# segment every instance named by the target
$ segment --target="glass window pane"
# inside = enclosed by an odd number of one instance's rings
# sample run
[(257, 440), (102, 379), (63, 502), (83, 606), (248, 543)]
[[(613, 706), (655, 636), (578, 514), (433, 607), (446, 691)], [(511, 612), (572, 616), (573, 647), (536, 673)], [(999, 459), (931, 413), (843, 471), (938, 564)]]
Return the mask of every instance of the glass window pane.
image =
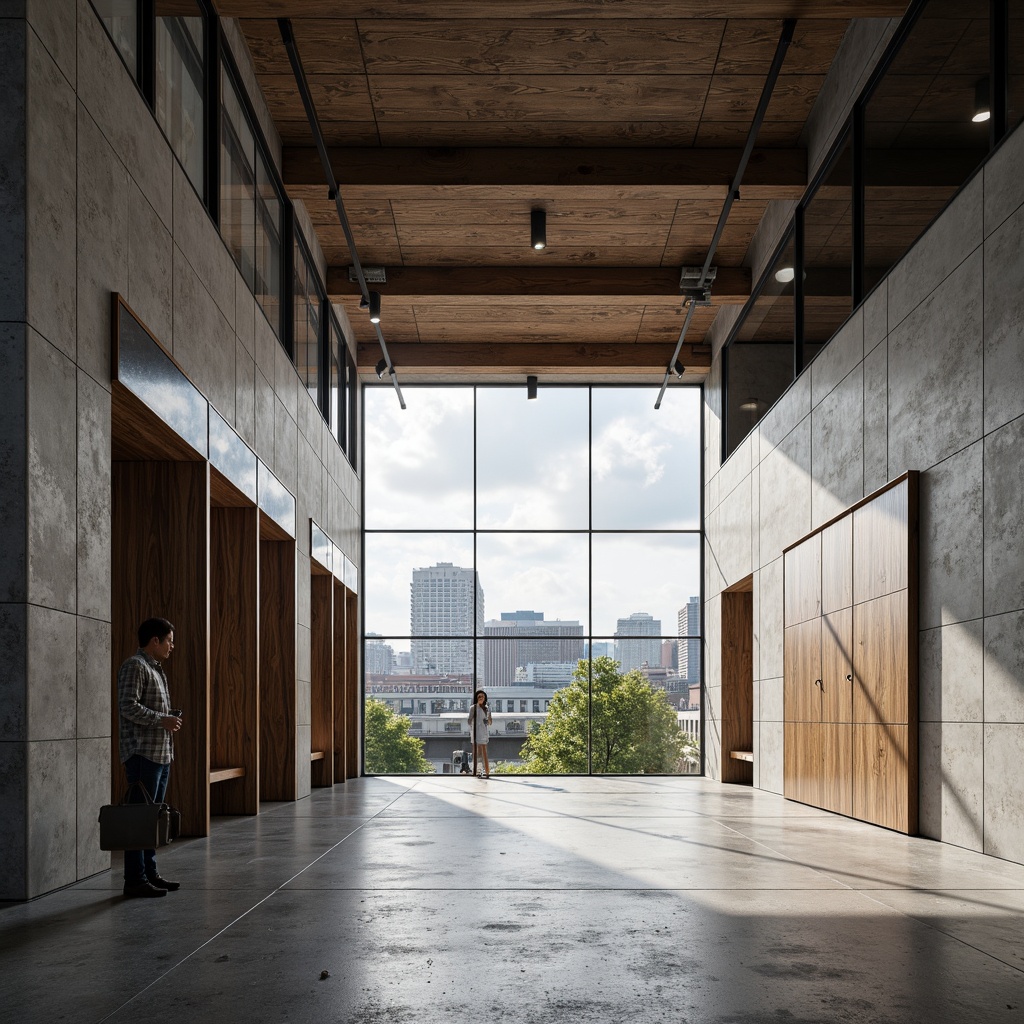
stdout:
[(838, 155), (804, 210), (804, 355), (807, 360), (814, 355), (822, 343), (827, 342), (850, 314), (852, 306), (852, 148), (848, 141)]
[(1012, 131), (1024, 118), (1024, 8), (1019, 4), (1009, 4), (1008, 42), (1007, 132)]
[(255, 244), (256, 248), (254, 293), (269, 322), (279, 336), (281, 329), (281, 273), (282, 219), (283, 205), (278, 195), (266, 160), (257, 149), (256, 158), (256, 183), (257, 191)]
[(987, 154), (989, 146), (989, 124), (973, 118), (987, 104), (989, 56), (989, 0), (932, 0), (925, 8), (865, 108), (865, 289), (870, 289), (898, 261)]
[(138, 81), (138, 7), (137, 0), (93, 0), (93, 5), (116, 46), (133, 77)]
[(222, 106), (220, 226), (222, 236), (230, 251), (243, 278), (251, 290), (255, 288), (255, 174), (253, 163), (255, 152), (255, 141), (231, 78), (225, 70), (222, 76)]
[[(472, 534), (432, 534), (372, 533), (365, 536), (366, 565), (365, 582), (365, 624), (367, 632), (393, 636), (474, 636), (475, 618), (483, 622), (483, 592), (478, 593), (474, 602)], [(461, 648), (467, 659), (460, 671), (472, 672), (471, 643)]]
[(401, 410), (392, 387), (373, 387), (364, 389), (366, 433), (364, 479), (366, 528), (468, 529), (473, 527), (473, 390), (469, 388), (406, 388), (408, 409)]
[(657, 388), (594, 388), (592, 394), (593, 438), (592, 464), (593, 524), (594, 529), (663, 529), (700, 527), (700, 390), (695, 388), (675, 388), (658, 411), (654, 409)]
[[(205, 23), (198, 4), (177, 2), (171, 5), (157, 3), (155, 42), (156, 48), (155, 102), (157, 119), (190, 180), (200, 196), (205, 199), (204, 64)], [(161, 9), (171, 6), (178, 16), (164, 16)], [(183, 11), (194, 9), (194, 15), (181, 16)]]
[(770, 269), (735, 338), (727, 349), (727, 457), (794, 379), (794, 248), (791, 240)]
[(614, 639), (621, 653), (627, 653), (628, 668), (639, 667), (640, 663), (661, 664), (661, 637), (678, 637), (679, 611), (684, 608), (690, 595), (700, 592), (700, 534), (617, 534), (593, 535), (593, 596), (594, 636)]
[(478, 388), (477, 454), (478, 526), (482, 528), (517, 529), (585, 529), (588, 525), (588, 392), (586, 388), (541, 388), (537, 400), (527, 400), (526, 388)]
[(357, 368), (348, 347), (343, 343), (344, 354), (347, 420), (346, 443), (346, 453), (352, 466), (356, 468), (359, 448), (357, 440), (359, 419), (358, 404), (359, 389)]
[(481, 620), (479, 627), (482, 636), (486, 625), (512, 613), (521, 614), (525, 610), (543, 614), (546, 622), (562, 622), (588, 629), (588, 540), (586, 534), (480, 533), (477, 539), (477, 557), (481, 583), (487, 595), (487, 620)]
[(294, 267), (293, 288), (294, 333), (293, 340), (294, 364), (300, 378), (314, 402), (319, 405), (319, 379), (322, 297), (317, 271), (308, 258), (304, 247), (297, 240), (294, 244), (293, 263)]

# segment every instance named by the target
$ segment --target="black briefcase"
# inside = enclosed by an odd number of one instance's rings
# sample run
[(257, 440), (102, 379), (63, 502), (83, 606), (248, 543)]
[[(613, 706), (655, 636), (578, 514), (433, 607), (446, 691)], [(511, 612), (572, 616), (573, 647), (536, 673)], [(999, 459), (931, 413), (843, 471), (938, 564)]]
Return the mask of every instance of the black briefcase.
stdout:
[(132, 791), (130, 786), (120, 804), (102, 806), (99, 814), (100, 834), (100, 846), (102, 850), (134, 850), (155, 849), (168, 844), (180, 835), (180, 812), (166, 803), (154, 803), (141, 781), (134, 784), (140, 789), (144, 797), (144, 802), (128, 802)]

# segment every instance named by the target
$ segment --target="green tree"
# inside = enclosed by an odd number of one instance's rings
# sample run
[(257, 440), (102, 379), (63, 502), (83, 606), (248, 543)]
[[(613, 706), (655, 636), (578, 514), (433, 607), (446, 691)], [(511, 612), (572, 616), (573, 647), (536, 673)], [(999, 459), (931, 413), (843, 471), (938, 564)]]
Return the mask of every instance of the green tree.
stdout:
[(592, 770), (596, 773), (652, 774), (676, 772), (688, 746), (687, 736), (679, 729), (675, 713), (661, 692), (653, 689), (647, 679), (637, 670), (621, 673), (617, 662), (607, 657), (600, 657), (593, 660), (589, 681), (586, 661), (579, 662), (571, 684), (553, 694), (546, 720), (532, 731), (523, 747), (522, 756), (529, 772), (543, 774), (582, 773), (588, 772), (588, 723), (591, 730)]
[(409, 718), (394, 713), (389, 706), (380, 700), (371, 698), (366, 701), (364, 722), (365, 736), (365, 762), (367, 772), (375, 774), (419, 773), (433, 773), (433, 766), (423, 757), (424, 741), (408, 734)]

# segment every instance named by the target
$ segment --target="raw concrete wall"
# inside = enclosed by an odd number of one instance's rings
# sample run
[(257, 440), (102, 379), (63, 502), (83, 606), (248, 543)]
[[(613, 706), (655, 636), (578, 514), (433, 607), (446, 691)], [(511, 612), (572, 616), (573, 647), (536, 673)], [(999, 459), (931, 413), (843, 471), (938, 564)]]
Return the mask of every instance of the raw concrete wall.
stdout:
[[(33, 0), (0, 5), (0, 93), (5, 145), (0, 205), (4, 265), (0, 273), (0, 467), (4, 472), (0, 566), (0, 705), (0, 898), (29, 898), (106, 868), (110, 860), (98, 847), (97, 811), (109, 794), (111, 677), (128, 651), (111, 651), (110, 506), (110, 292), (119, 291), (218, 410), (296, 496), (298, 608), (298, 752), (310, 749), (309, 517), (315, 518), (356, 562), (359, 557), (359, 483), (256, 302), (87, 0)], [(309, 791), (309, 758), (297, 755), (301, 793)]]
[(1024, 126), (1009, 137), (722, 466), (721, 461), (721, 361), (716, 357), (706, 391), (706, 492), (707, 754), (712, 775), (719, 757), (721, 590), (754, 574), (754, 785), (780, 793), (783, 787), (783, 676), (782, 549), (905, 470), (921, 471), (920, 676), (920, 829), (925, 836), (1024, 863), (1024, 791), (1018, 775), (1024, 743), (1024, 421), (1024, 184)]

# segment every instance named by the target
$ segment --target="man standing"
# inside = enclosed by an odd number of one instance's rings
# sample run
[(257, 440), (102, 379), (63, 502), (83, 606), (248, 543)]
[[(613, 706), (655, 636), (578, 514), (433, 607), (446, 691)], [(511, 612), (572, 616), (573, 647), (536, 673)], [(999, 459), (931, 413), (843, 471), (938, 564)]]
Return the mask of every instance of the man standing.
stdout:
[[(167, 680), (162, 665), (174, 648), (174, 627), (167, 619), (151, 618), (143, 622), (138, 629), (139, 649), (123, 663), (118, 674), (119, 736), (120, 759), (124, 765), (132, 803), (145, 800), (135, 783), (141, 782), (152, 800), (159, 803), (164, 801), (173, 751), (172, 735), (181, 728), (180, 712), (171, 711)], [(153, 849), (124, 851), (124, 897), (165, 897), (166, 892), (179, 889), (181, 883), (164, 880), (158, 873)]]

